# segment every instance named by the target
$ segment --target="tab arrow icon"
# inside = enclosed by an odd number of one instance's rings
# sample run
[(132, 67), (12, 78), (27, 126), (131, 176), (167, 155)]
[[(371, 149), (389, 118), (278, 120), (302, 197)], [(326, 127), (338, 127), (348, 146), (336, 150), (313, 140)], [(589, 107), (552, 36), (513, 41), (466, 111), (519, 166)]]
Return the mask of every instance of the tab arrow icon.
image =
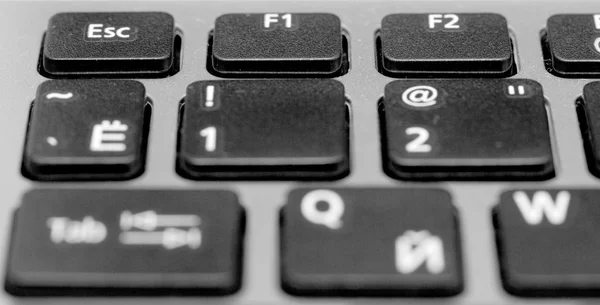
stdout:
[(200, 225), (201, 221), (200, 217), (196, 215), (165, 215), (157, 214), (155, 211), (150, 210), (133, 214), (132, 212), (128, 211), (121, 212), (120, 223), (121, 229), (125, 231), (133, 229), (138, 229), (146, 231), (152, 231), (159, 227), (196, 227)]
[(166, 250), (171, 250), (186, 246), (192, 249), (198, 249), (202, 243), (202, 236), (201, 231), (197, 228), (190, 228), (189, 230), (185, 230), (174, 228), (168, 228), (161, 232), (122, 232), (119, 238), (121, 243), (125, 245), (158, 245), (163, 246)]

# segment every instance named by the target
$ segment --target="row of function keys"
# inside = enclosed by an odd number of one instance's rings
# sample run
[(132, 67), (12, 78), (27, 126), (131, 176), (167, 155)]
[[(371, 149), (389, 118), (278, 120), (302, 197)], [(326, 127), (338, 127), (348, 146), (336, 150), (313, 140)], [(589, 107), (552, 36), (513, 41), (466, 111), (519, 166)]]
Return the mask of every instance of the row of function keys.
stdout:
[[(218, 17), (209, 40), (207, 56), (207, 70), (220, 77), (334, 77), (347, 73), (349, 66), (349, 38), (342, 29), (340, 20), (336, 15), (321, 13), (295, 13), (269, 14), (229, 14)], [(42, 74), (49, 77), (86, 77), (109, 76), (162, 77), (174, 74), (180, 69), (181, 33), (176, 27), (172, 16), (165, 13), (62, 13), (51, 17), (44, 40), (39, 68)], [(506, 19), (499, 14), (392, 14), (383, 19), (376, 39), (379, 71), (386, 75), (396, 77), (504, 77), (516, 74), (515, 50)], [(546, 31), (542, 38), (548, 69), (558, 75), (568, 77), (600, 77), (600, 14), (590, 15), (555, 15), (548, 19)]]
[[(11, 294), (23, 296), (66, 295), (155, 295), (159, 294), (224, 295), (236, 292), (242, 285), (244, 238), (246, 223), (245, 212), (234, 193), (226, 191), (47, 190), (31, 191), (25, 195), (15, 217), (8, 259), (5, 289)], [(463, 266), (459, 214), (453, 204), (449, 193), (438, 189), (375, 189), (365, 188), (303, 189), (292, 190), (280, 214), (280, 277), (282, 288), (290, 294), (301, 296), (408, 296), (433, 297), (457, 295), (463, 290)], [(520, 296), (598, 296), (600, 291), (600, 265), (597, 260), (600, 244), (595, 233), (600, 226), (597, 220), (600, 210), (596, 199), (600, 194), (598, 190), (514, 190), (503, 193), (493, 211), (493, 217), (503, 286), (509, 293)]]
[[(243, 179), (284, 180), (331, 180), (343, 178), (350, 172), (350, 102), (345, 95), (344, 86), (336, 80), (246, 80), (200, 81), (190, 85), (180, 108), (178, 133), (176, 170), (182, 177), (199, 180)], [(547, 107), (541, 85), (535, 81), (522, 79), (469, 79), (465, 80), (398, 80), (388, 84), (378, 106), (384, 171), (391, 177), (407, 180), (542, 180), (554, 177), (554, 160)], [(129, 80), (51, 80), (41, 84), (31, 110), (21, 171), (28, 178), (47, 181), (66, 180), (121, 180), (137, 177), (144, 171), (146, 150), (150, 129), (150, 118), (153, 106), (140, 82)], [(587, 84), (577, 105), (590, 171), (598, 176), (600, 169), (600, 120), (600, 81)]]

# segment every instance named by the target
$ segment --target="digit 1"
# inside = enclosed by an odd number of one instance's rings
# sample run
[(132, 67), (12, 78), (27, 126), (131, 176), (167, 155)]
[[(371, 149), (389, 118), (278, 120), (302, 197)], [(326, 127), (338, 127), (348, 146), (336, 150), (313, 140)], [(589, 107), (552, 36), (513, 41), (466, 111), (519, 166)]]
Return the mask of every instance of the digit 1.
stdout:
[(282, 18), (283, 19), (287, 22), (285, 22), (285, 27), (287, 28), (291, 28), (292, 26), (292, 15), (288, 13), (288, 14), (283, 15)]
[(216, 141), (217, 131), (216, 127), (212, 126), (208, 126), (210, 127), (205, 128), (200, 131), (200, 136), (206, 138), (205, 143), (205, 150), (208, 152), (214, 152), (216, 149)]

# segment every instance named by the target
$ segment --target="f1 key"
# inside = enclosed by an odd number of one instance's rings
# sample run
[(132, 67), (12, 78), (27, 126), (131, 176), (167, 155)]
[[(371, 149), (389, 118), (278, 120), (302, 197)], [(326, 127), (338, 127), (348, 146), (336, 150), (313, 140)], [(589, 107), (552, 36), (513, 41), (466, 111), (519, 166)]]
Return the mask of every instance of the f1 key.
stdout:
[(150, 295), (225, 295), (235, 293), (241, 285), (243, 237), (245, 225), (244, 211), (234, 193), (227, 191), (121, 190), (46, 189), (30, 191), (24, 195), (21, 205), (15, 214), (5, 287), (10, 294), (21, 296), (100, 296), (127, 295), (131, 296)]
[(506, 20), (503, 16), (496, 14), (473, 14), (434, 13), (430, 14), (395, 14), (386, 16), (382, 21), (379, 46), (381, 55), (381, 67), (382, 73), (392, 76), (417, 76), (421, 77), (434, 76), (458, 77), (462, 76), (493, 77), (509, 76), (515, 73), (516, 69), (513, 57), (513, 51)]
[(381, 112), (384, 140), (383, 144), (385, 171), (393, 177), (409, 180), (543, 180), (554, 176), (553, 158), (548, 117), (541, 85), (535, 81), (522, 79), (498, 80), (471, 79), (467, 80), (433, 80), (395, 81), (386, 86)]
[(339, 189), (303, 189), (293, 190), (281, 212), (281, 272), (283, 289), (292, 295), (313, 296), (378, 296), (431, 297), (452, 296), (460, 293), (463, 287), (461, 249), (457, 213), (447, 192), (434, 189)]
[(266, 13), (264, 14), (231, 14), (223, 15), (217, 18), (212, 40), (212, 53), (208, 63), (209, 69), (223, 76), (265, 75), (274, 76), (284, 76), (292, 74), (299, 74), (305, 76), (336, 76), (344, 73), (347, 57), (347, 51), (344, 47), (344, 38), (342, 34), (340, 19), (336, 15), (321, 13)]
[(126, 13), (62, 13), (54, 15), (50, 20), (44, 41), (41, 72), (54, 77), (77, 76), (117, 75), (121, 76), (128, 75), (146, 77), (163, 77), (168, 75), (176, 69), (175, 31), (174, 20), (172, 16), (166, 13), (152, 12), (130, 12)]
[(598, 205), (600, 190), (570, 189), (536, 190), (511, 190), (502, 194), (500, 202), (494, 209), (494, 222), (503, 286), (510, 293), (517, 296), (538, 297), (600, 297), (600, 240), (597, 235), (600, 230), (600, 205)]

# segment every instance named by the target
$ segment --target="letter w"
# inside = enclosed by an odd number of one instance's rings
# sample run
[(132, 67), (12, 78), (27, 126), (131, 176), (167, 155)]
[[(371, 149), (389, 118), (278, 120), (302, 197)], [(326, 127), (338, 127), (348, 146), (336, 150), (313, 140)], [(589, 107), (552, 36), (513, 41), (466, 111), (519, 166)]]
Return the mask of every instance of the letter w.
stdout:
[(555, 202), (547, 191), (539, 191), (534, 193), (532, 200), (530, 200), (526, 193), (522, 191), (518, 191), (513, 194), (513, 199), (527, 223), (531, 225), (537, 225), (541, 223), (545, 214), (550, 224), (559, 225), (564, 223), (567, 213), (570, 201), (570, 193), (566, 191), (561, 191), (556, 195), (556, 200)]

